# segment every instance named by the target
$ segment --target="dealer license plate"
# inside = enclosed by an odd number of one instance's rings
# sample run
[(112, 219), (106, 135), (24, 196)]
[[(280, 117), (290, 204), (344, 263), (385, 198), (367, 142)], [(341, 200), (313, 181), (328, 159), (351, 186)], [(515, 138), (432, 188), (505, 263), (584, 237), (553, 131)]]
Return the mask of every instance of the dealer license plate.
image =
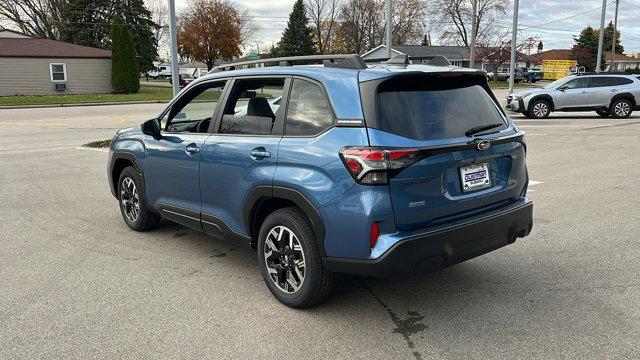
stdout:
[(480, 163), (462, 167), (461, 166), (460, 171), (463, 192), (466, 192), (480, 189), (490, 187), (491, 183), (488, 163)]

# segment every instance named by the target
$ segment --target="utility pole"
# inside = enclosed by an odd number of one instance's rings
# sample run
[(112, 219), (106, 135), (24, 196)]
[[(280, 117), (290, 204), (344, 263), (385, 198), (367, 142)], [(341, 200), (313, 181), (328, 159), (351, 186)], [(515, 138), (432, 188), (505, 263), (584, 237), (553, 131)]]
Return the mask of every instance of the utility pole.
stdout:
[(516, 69), (516, 48), (517, 34), (518, 20), (519, 0), (514, 0), (513, 28), (511, 46), (510, 72), (509, 81), (509, 94), (512, 94), (513, 90), (514, 82), (514, 77)]
[(175, 0), (169, 0), (170, 29), (171, 49), (171, 72), (172, 80), (173, 96), (177, 95), (180, 90), (179, 87), (179, 68), (177, 52), (177, 42), (176, 38), (177, 36), (176, 19), (175, 4)]
[(392, 0), (387, 0), (387, 14), (386, 39), (387, 53), (389, 60), (392, 56), (392, 19), (393, 14), (392, 11)]
[(475, 47), (477, 28), (476, 14), (477, 12), (477, 0), (473, 0), (472, 13), (472, 27), (470, 53), (470, 68), (475, 68), (475, 63), (474, 65), (475, 57)]
[(596, 72), (600, 72), (601, 70), (601, 64), (602, 66), (601, 60), (603, 51), (604, 39), (604, 27), (606, 11), (607, 0), (603, 0), (602, 6), (601, 21), (600, 27), (599, 38), (598, 52), (597, 59)]
[(619, 4), (620, 0), (616, 0), (615, 14), (614, 21), (614, 27), (612, 37), (612, 49), (611, 53), (612, 55), (610, 67), (609, 72), (610, 70), (610, 72), (614, 70), (614, 64), (615, 56), (616, 50), (615, 52), (616, 40), (616, 34), (617, 28), (618, 12)]

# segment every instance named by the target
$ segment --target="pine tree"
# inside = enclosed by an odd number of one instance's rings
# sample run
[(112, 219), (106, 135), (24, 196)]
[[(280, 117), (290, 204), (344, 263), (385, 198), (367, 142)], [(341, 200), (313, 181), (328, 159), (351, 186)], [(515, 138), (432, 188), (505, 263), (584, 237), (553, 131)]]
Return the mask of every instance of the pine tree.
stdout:
[[(609, 22), (608, 26), (605, 28), (604, 37), (604, 49), (603, 51), (607, 52), (611, 52), (613, 36), (614, 28), (613, 22)], [(615, 54), (624, 54), (624, 48), (620, 42), (620, 35), (621, 37), (620, 31), (616, 29), (616, 39)], [(599, 36), (599, 30), (596, 30), (596, 35)]]
[(277, 48), (278, 55), (283, 56), (293, 56), (312, 55), (316, 53), (313, 42), (311, 32), (305, 12), (303, 0), (297, 0), (294, 4), (292, 12), (290, 13), (288, 22)]
[(111, 28), (111, 35), (112, 67), (111, 78), (112, 86), (120, 93), (137, 93), (140, 87), (138, 67), (136, 62), (136, 58), (133, 39), (129, 30), (128, 26), (118, 21), (113, 21)]
[[(587, 71), (594, 71), (597, 64), (596, 62), (598, 50), (598, 44), (599, 40), (598, 36), (598, 32), (588, 25), (587, 27), (583, 29), (578, 37), (574, 39), (575, 43), (572, 49), (571, 59), (578, 61), (578, 66), (584, 66)], [(603, 52), (602, 65), (603, 69), (605, 65), (604, 54)]]

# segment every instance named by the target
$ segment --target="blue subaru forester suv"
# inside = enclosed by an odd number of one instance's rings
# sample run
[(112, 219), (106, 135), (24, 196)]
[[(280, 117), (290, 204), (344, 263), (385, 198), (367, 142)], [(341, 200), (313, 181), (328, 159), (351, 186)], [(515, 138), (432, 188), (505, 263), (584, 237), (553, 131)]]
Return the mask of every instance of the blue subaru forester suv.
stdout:
[(528, 179), (524, 135), (503, 111), (487, 85), (485, 72), (449, 66), (415, 65), (396, 57), (383, 64), (367, 65), (356, 54), (324, 60), (324, 65), (283, 66), (293, 59), (281, 59), (280, 66), (235, 69), (244, 63), (228, 65), (200, 78), (181, 91), (158, 116), (137, 127), (119, 131), (111, 142), (108, 169), (111, 191), (118, 200), (125, 223), (135, 231), (153, 230), (163, 217), (209, 235), (255, 249), (265, 283), (274, 296), (289, 307), (308, 307), (328, 296), (337, 272), (371, 276), (410, 276), (436, 270), (490, 252), (529, 234), (532, 227), (532, 203), (526, 197)]

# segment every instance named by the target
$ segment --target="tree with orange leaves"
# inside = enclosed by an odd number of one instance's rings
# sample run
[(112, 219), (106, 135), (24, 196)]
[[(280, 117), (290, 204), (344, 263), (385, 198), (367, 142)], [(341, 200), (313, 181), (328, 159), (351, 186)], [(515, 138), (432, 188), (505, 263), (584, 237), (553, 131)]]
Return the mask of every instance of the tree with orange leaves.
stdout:
[(241, 47), (253, 33), (253, 26), (246, 11), (238, 10), (236, 5), (227, 0), (190, 0), (187, 7), (178, 18), (177, 34), (178, 52), (184, 58), (205, 63), (210, 71), (216, 60), (222, 59), (229, 60), (242, 54)]

